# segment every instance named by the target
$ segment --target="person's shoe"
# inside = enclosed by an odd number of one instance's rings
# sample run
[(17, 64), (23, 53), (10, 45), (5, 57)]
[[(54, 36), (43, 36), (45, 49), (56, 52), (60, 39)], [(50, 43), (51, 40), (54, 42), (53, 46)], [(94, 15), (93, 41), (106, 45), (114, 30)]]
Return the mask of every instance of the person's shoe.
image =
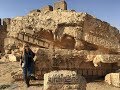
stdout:
[(31, 86), (30, 85), (29, 82), (30, 80), (28, 76), (28, 79), (26, 83), (27, 87)]
[(38, 80), (34, 77), (36, 76), (31, 76), (31, 80)]
[(30, 84), (26, 84), (27, 88), (30, 87)]
[(30, 87), (30, 85), (26, 83), (25, 82), (25, 86), (26, 88)]
[(30, 75), (30, 79), (33, 80), (37, 80), (34, 75)]

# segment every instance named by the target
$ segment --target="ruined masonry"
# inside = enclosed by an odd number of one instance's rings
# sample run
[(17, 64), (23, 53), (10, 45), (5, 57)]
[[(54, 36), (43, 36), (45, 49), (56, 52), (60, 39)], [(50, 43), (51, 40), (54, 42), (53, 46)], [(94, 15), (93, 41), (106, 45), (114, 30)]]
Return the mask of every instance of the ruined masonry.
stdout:
[(80, 12), (76, 12), (73, 10), (67, 10), (67, 3), (64, 1), (59, 1), (61, 2), (56, 2), (53, 7), (50, 5), (43, 7), (43, 8), (30, 11), (26, 16), (11, 18), (6, 18), (2, 20), (0, 19), (1, 23), (0, 24), (0, 52), (8, 54), (14, 54), (18, 59), (20, 55), (24, 44), (24, 43), (28, 43), (31, 47), (34, 52), (36, 52), (36, 62), (35, 60), (36, 68), (36, 77), (40, 79), (43, 79), (43, 75), (48, 72), (55, 70), (73, 70), (82, 75), (86, 77), (97, 77), (104, 76), (109, 73), (113, 72), (119, 68), (120, 58), (120, 33), (118, 29), (112, 26), (108, 23), (104, 21), (102, 21), (86, 13)]
[(44, 76), (44, 90), (86, 90), (87, 83), (84, 77), (83, 77), (79, 75), (74, 71), (62, 70), (58, 71), (53, 71), (49, 73), (46, 73)]

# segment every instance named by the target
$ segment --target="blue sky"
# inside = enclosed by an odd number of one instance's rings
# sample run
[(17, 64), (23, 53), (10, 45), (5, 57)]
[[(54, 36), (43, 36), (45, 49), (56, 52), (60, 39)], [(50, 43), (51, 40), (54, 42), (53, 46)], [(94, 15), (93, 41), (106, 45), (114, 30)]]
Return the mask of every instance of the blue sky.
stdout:
[[(68, 9), (73, 9), (79, 12), (86, 12), (97, 17), (98, 18), (104, 21), (110, 22), (109, 23), (113, 26), (114, 26), (120, 29), (120, 0), (66, 0), (66, 1), (68, 4)], [(26, 15), (29, 11), (34, 9), (38, 9), (46, 5), (54, 5), (52, 4), (56, 1), (60, 1), (58, 0), (0, 0), (0, 18), (14, 17), (18, 16), (22, 16)]]

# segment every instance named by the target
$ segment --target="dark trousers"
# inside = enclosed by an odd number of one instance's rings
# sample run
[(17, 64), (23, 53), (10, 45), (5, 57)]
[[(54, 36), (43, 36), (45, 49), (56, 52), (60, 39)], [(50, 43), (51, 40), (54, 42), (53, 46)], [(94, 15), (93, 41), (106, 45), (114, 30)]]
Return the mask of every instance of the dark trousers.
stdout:
[(29, 85), (30, 77), (33, 73), (34, 75), (34, 62), (27, 65), (24, 65), (23, 70), (23, 78), (26, 84)]

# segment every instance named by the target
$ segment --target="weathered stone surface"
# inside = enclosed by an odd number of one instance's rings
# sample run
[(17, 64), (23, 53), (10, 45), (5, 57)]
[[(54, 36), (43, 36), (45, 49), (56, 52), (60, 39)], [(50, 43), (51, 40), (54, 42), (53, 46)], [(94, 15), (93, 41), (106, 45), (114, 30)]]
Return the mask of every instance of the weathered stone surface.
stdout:
[(11, 54), (8, 55), (9, 61), (13, 62), (17, 61), (17, 59), (15, 55)]
[(105, 82), (106, 82), (110, 85), (112, 85), (116, 87), (120, 87), (120, 73), (109, 73), (111, 74), (107, 74), (105, 77)]
[[(119, 58), (120, 52), (120, 34), (118, 29), (114, 27), (113, 27), (108, 23), (100, 20), (86, 13), (79, 12), (75, 12), (67, 10), (67, 5), (65, 1), (62, 1), (55, 4), (53, 12), (50, 6), (43, 8), (40, 12), (39, 10), (35, 10), (29, 13), (25, 16), (12, 18), (13, 19), (4, 19), (4, 25), (0, 25), (0, 30), (2, 30), (0, 34), (0, 41), (1, 45), (0, 48), (0, 52), (5, 52), (5, 54), (14, 54), (16, 57), (16, 52), (18, 57), (19, 57), (22, 52), (24, 43), (26, 43), (30, 44), (31, 48), (36, 52), (36, 67), (37, 73), (42, 75), (47, 72), (51, 71), (53, 69), (62, 69), (75, 70), (85, 76), (90, 75), (95, 76), (95, 75), (99, 76), (103, 76), (117, 69), (113, 67), (119, 65), (120, 57)], [(118, 63), (119, 64), (114, 64), (114, 63)]]
[(67, 10), (67, 3), (65, 1), (62, 1), (54, 3), (54, 10), (62, 9), (63, 10)]
[(17, 61), (17, 57), (15, 55), (11, 54), (8, 54), (4, 56), (0, 59), (0, 61), (5, 62), (16, 62)]
[(120, 55), (97, 55), (96, 58), (99, 57), (101, 57), (101, 60), (100, 61), (104, 63), (112, 63), (119, 62), (120, 60)]
[(44, 76), (44, 90), (86, 90), (86, 82), (85, 78), (80, 75), (76, 75), (78, 74), (74, 71), (60, 70), (62, 71), (53, 71), (49, 73), (46, 73)]
[(47, 5), (49, 6), (46, 6), (42, 8), (41, 9), (42, 12), (49, 11), (53, 11), (53, 7), (51, 5)]
[(99, 37), (88, 34), (86, 34), (84, 39), (86, 39), (84, 40), (90, 43), (92, 43), (98, 46), (99, 47), (101, 47), (111, 49), (115, 49), (117, 51), (118, 48), (120, 48), (120, 44), (119, 43), (115, 43), (109, 40), (108, 42), (105, 38), (104, 40), (103, 37)]
[(120, 55), (109, 55), (105, 54), (103, 55), (96, 55), (93, 61), (94, 65), (97, 66), (98, 66), (98, 65), (100, 62), (105, 63), (115, 63), (120, 62)]
[(39, 9), (35, 9), (35, 10), (30, 11), (30, 13), (41, 12)]
[(4, 18), (3, 21), (3, 25), (5, 26), (10, 25), (10, 20), (12, 19), (8, 18)]

